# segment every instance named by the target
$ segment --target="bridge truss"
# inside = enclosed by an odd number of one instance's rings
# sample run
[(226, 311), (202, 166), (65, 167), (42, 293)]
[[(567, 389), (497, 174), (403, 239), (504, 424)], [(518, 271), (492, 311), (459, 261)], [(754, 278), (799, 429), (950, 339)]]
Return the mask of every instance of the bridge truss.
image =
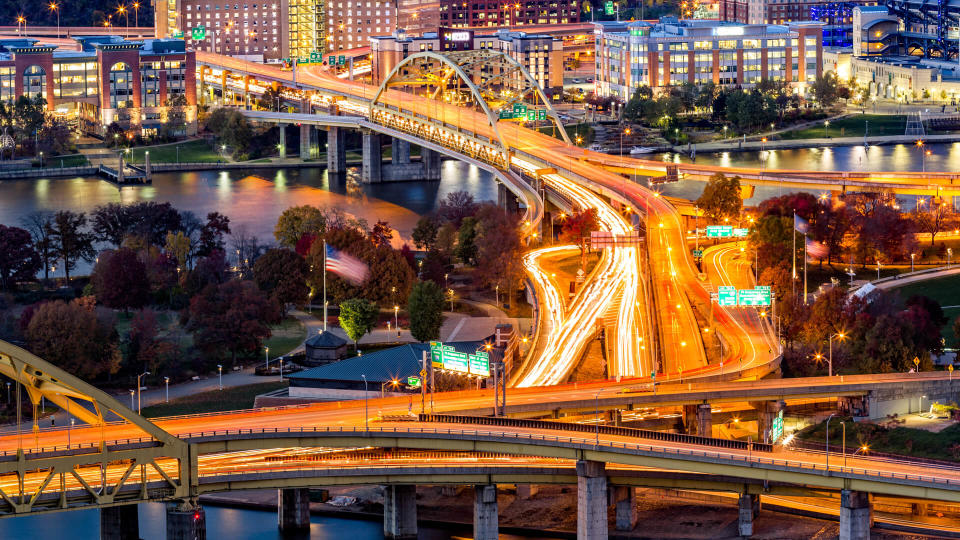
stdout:
[[(31, 513), (39, 510), (70, 509), (91, 506), (106, 506), (151, 500), (176, 498), (187, 499), (190, 495), (189, 471), (193, 469), (188, 444), (163, 430), (123, 405), (111, 396), (19, 347), (0, 340), (0, 373), (15, 382), (18, 417), (20, 421), (23, 391), (32, 408), (33, 427), (28, 431), (17, 422), (17, 451), (0, 454), (0, 515)], [(100, 429), (101, 436), (98, 443), (83, 446), (64, 447), (43, 447), (37, 419), (37, 409), (43, 399), (49, 400), (86, 425), (77, 429)], [(107, 441), (102, 436), (106, 424), (129, 424), (133, 438)]]
[[(501, 122), (511, 122), (549, 128), (569, 144), (569, 139), (553, 107), (540, 86), (523, 65), (503, 52), (483, 49), (440, 53), (428, 51), (413, 54), (395, 66), (379, 88), (369, 106), (372, 121), (443, 145), (506, 170), (509, 166), (509, 147), (501, 129)], [(464, 114), (475, 114), (482, 120), (472, 123), (465, 119)]]

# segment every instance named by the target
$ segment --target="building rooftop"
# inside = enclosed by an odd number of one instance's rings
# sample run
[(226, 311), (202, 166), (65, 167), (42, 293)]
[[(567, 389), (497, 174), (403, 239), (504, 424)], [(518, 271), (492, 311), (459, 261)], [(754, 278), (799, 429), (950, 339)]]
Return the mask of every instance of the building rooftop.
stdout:
[[(362, 382), (364, 374), (369, 383), (384, 383), (396, 380), (405, 380), (410, 376), (416, 376), (421, 371), (421, 360), (424, 352), (429, 353), (429, 343), (410, 343), (387, 349), (349, 358), (289, 375), (291, 382), (310, 380), (325, 381), (343, 381)], [(444, 342), (444, 344), (452, 347), (458, 352), (473, 353), (493, 340), (492, 336), (486, 340), (458, 342)], [(502, 352), (495, 348), (489, 351), (490, 362), (502, 361)]]
[(318, 348), (338, 348), (346, 345), (347, 341), (329, 331), (323, 331), (305, 341), (305, 345), (309, 347)]

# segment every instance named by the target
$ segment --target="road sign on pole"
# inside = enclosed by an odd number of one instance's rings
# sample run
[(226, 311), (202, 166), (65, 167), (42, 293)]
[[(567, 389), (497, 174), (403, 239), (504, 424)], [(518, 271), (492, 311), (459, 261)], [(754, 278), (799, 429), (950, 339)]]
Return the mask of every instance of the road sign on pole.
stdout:
[(737, 289), (733, 286), (719, 286), (718, 291), (717, 303), (721, 306), (737, 306)]
[(706, 237), (729, 237), (733, 236), (733, 226), (708, 226), (706, 229)]
[(205, 39), (206, 35), (206, 30), (205, 25), (199, 25), (191, 30), (191, 36), (193, 40), (197, 41)]
[(771, 443), (775, 443), (779, 440), (783, 433), (783, 411), (779, 410), (778, 415), (774, 419), (772, 424), (771, 435)]
[(612, 0), (607, 0), (605, 3), (604, 7), (604, 11), (606, 15), (613, 15), (615, 14), (615, 10), (614, 3)]

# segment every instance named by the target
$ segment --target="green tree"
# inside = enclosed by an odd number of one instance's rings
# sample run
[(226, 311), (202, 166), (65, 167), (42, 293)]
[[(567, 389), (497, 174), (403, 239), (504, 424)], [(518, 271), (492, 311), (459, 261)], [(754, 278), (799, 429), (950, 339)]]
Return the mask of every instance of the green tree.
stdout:
[(456, 256), (465, 264), (475, 264), (477, 253), (476, 241), (478, 221), (474, 216), (463, 217), (457, 236)]
[(453, 258), (458, 231), (456, 226), (450, 222), (446, 222), (438, 228), (436, 236), (435, 247), (436, 252), (442, 257), (447, 260)]
[(53, 254), (53, 260), (59, 260), (63, 262), (66, 280), (69, 284), (70, 270), (75, 267), (79, 260), (92, 261), (95, 255), (93, 244), (94, 238), (93, 234), (84, 230), (87, 220), (84, 213), (77, 213), (67, 210), (61, 210), (54, 214), (47, 226)]
[(423, 281), (415, 284), (412, 289), (408, 301), (407, 309), (410, 317), (410, 327), (411, 335), (417, 340), (421, 342), (439, 339), (443, 318), (442, 312), (444, 299), (443, 293), (439, 285), (431, 281)]
[(351, 298), (339, 304), (340, 311), (339, 318), (339, 323), (341, 327), (354, 342), (356, 348), (359, 339), (371, 331), (376, 324), (379, 310), (375, 304), (365, 299), (357, 298)]
[(428, 251), (432, 250), (436, 243), (438, 231), (438, 225), (432, 218), (425, 216), (419, 219), (412, 233), (412, 238), (416, 247), (423, 250)]
[(706, 216), (717, 222), (723, 221), (725, 217), (732, 220), (738, 217), (742, 208), (740, 178), (736, 176), (729, 178), (718, 172), (711, 177), (701, 196), (697, 199), (696, 203)]
[(814, 82), (810, 84), (810, 89), (820, 108), (827, 108), (834, 104), (838, 98), (839, 94), (839, 84), (834, 72), (829, 71), (816, 78)]
[(179, 137), (185, 135), (186, 131), (187, 121), (186, 108), (188, 104), (185, 94), (177, 94), (165, 100), (164, 105), (166, 109), (165, 119), (161, 127), (161, 134), (167, 138)]
[(309, 205), (291, 207), (283, 211), (279, 217), (274, 230), (274, 236), (280, 245), (292, 249), (296, 248), (297, 244), (304, 235), (308, 234), (322, 237), (327, 227), (325, 215), (317, 208)]
[(177, 231), (176, 233), (168, 232), (166, 237), (165, 250), (176, 259), (181, 268), (186, 269), (190, 251), (191, 241), (189, 236), (185, 235), (183, 231)]

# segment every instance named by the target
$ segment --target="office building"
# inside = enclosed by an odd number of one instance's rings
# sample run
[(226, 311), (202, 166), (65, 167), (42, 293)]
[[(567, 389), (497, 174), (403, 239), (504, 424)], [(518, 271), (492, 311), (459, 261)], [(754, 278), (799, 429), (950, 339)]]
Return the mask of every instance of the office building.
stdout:
[(800, 91), (822, 73), (822, 23), (810, 22), (790, 23), (783, 25), (753, 25), (700, 20), (678, 20), (671, 17), (661, 19), (656, 25), (641, 21), (626, 23), (596, 23), (596, 92), (600, 95), (628, 99), (638, 87), (647, 85), (656, 91), (687, 82), (698, 84), (712, 82), (719, 85), (748, 87), (765, 79), (796, 83)]
[(409, 34), (418, 35), (434, 31), (437, 27), (470, 28), (489, 27), (516, 27), (524, 25), (576, 23), (580, 21), (580, 2), (576, 0), (528, 0), (510, 3), (492, 2), (465, 2), (458, 0), (398, 0), (398, 28), (406, 30)]
[(400, 30), (388, 36), (377, 36), (370, 39), (373, 80), (374, 84), (380, 84), (397, 64), (409, 55), (424, 51), (444, 51), (490, 49), (501, 51), (521, 64), (546, 92), (559, 91), (563, 83), (563, 43), (561, 39), (545, 35), (503, 30), (484, 35), (471, 30), (441, 28), (436, 31), (425, 33), (421, 36), (412, 36)]
[(376, 0), (356, 0), (354, 1), (330, 1), (326, 3), (325, 11), (326, 25), (325, 50), (330, 52), (342, 50), (347, 50), (368, 46), (370, 37), (392, 33), (396, 27), (397, 7), (393, 0), (386, 1)]
[(36, 40), (27, 38), (0, 39), (0, 100), (9, 101), (22, 95), (29, 97), (44, 96), (49, 110), (83, 131), (102, 134), (114, 120), (127, 130), (137, 131), (147, 136), (155, 134), (166, 120), (168, 99), (183, 95), (187, 104), (182, 108), (186, 123), (183, 135), (196, 132), (196, 76), (195, 53), (186, 49), (183, 39), (154, 39), (142, 41), (126, 41), (120, 36), (75, 37), (75, 50), (40, 44)]

